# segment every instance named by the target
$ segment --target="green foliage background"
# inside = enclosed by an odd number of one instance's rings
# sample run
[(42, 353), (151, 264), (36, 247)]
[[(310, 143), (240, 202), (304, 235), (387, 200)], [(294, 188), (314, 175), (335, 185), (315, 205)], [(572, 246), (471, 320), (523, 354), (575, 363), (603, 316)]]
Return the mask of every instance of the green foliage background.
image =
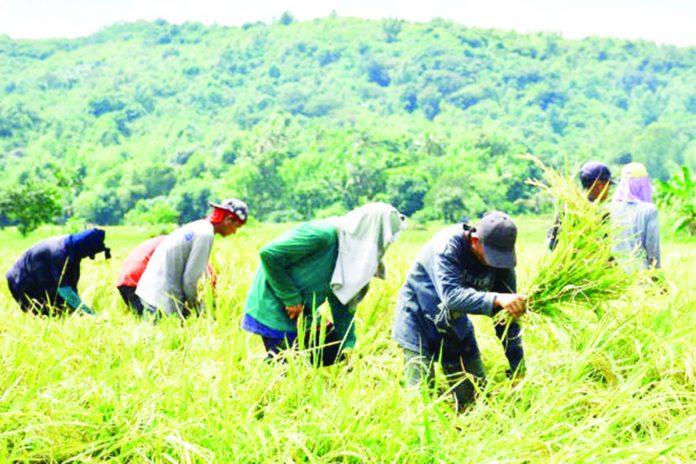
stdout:
[[(682, 165), (696, 167), (696, 49), (659, 46), (649, 42), (592, 38), (580, 41), (565, 40), (554, 34), (525, 34), (468, 28), (444, 20), (416, 23), (333, 17), (300, 23), (287, 13), (278, 23), (225, 27), (186, 23), (177, 26), (163, 21), (120, 24), (81, 39), (29, 41), (0, 37), (0, 165), (6, 190), (27, 181), (42, 182), (60, 188), (61, 221), (73, 216), (103, 225), (122, 223), (128, 210), (137, 209), (129, 218), (172, 218), (184, 222), (205, 215), (207, 200), (233, 195), (247, 199), (256, 218), (283, 221), (339, 213), (367, 200), (385, 200), (422, 219), (458, 219), (493, 207), (515, 213), (542, 208), (523, 181), (535, 172), (515, 155), (531, 152), (553, 167), (596, 157), (617, 166), (631, 160), (644, 162), (654, 177), (666, 179)], [(10, 214), (0, 212), (0, 224), (8, 222)]]

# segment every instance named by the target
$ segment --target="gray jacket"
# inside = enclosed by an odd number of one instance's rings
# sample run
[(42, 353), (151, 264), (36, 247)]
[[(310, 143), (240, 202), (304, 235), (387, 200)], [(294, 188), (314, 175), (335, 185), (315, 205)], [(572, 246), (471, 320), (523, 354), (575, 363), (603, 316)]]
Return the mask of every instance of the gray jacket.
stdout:
[(182, 309), (183, 304), (187, 303), (194, 308), (197, 304), (197, 283), (206, 270), (213, 242), (214, 232), (212, 224), (207, 220), (200, 220), (185, 225), (167, 236), (157, 248), (150, 259), (137, 287), (136, 292), (143, 302), (155, 308), (164, 310), (168, 315)]
[(617, 226), (621, 228), (621, 233), (619, 242), (614, 249), (615, 254), (628, 270), (636, 269), (636, 261), (646, 269), (652, 266), (660, 268), (660, 253), (658, 210), (654, 204), (645, 202), (638, 202), (615, 201), (608, 204), (612, 219)]

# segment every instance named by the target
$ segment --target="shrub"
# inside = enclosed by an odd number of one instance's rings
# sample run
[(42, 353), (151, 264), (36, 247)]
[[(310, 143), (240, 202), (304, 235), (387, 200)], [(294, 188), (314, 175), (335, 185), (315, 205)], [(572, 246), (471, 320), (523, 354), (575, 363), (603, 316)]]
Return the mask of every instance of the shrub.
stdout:
[(127, 224), (136, 225), (141, 225), (145, 224), (149, 225), (170, 224), (177, 222), (178, 212), (166, 197), (161, 196), (150, 199), (142, 199), (137, 202), (134, 208), (127, 212), (124, 219)]
[(28, 180), (21, 184), (11, 186), (0, 193), (0, 217), (5, 216), (11, 221), (17, 224), (20, 233), (25, 236), (43, 224), (51, 222), (62, 213), (58, 189), (53, 185), (32, 180)]
[(673, 230), (678, 231), (685, 231), (690, 235), (696, 235), (696, 182), (693, 178), (690, 170), (687, 166), (683, 166), (681, 173), (675, 174), (669, 181), (657, 181), (657, 201), (659, 205), (672, 211), (676, 214), (676, 219), (673, 226)]

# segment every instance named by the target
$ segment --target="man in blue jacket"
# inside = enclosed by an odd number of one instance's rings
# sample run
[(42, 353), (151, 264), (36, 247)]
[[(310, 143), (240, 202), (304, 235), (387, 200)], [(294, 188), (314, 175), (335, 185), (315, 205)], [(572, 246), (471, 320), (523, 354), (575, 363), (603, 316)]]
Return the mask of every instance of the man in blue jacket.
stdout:
[[(393, 338), (403, 348), (405, 357), (405, 378), (410, 387), (419, 385), (425, 380), (431, 385), (434, 378), (433, 363), (439, 361), (454, 390), (459, 409), (463, 409), (475, 399), (475, 382), (482, 385), (486, 378), (473, 327), (468, 315), (477, 314), (491, 317), (504, 310), (516, 319), (526, 310), (526, 297), (516, 293), (515, 256), (516, 226), (508, 216), (500, 212), (491, 212), (482, 218), (475, 228), (459, 225), (448, 228), (435, 235), (420, 252), (398, 296)], [(510, 368), (508, 372), (510, 376), (524, 371), (523, 350), (519, 325), (513, 321), (509, 326), (502, 322), (495, 325), (496, 335), (501, 339)]]
[(25, 252), (13, 266), (6, 275), (11, 294), (25, 312), (47, 315), (56, 315), (68, 311), (80, 310), (93, 315), (92, 310), (83, 304), (77, 292), (77, 286), (80, 276), (80, 261), (89, 256), (92, 260), (97, 253), (105, 252), (106, 259), (110, 259), (110, 249), (105, 246), (105, 231), (95, 228), (66, 236), (54, 237), (43, 240)]

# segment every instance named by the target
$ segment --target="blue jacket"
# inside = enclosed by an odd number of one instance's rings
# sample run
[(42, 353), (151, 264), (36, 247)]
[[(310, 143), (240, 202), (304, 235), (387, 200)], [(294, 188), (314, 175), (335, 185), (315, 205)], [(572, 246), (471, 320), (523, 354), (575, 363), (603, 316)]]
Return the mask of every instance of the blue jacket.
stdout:
[[(472, 250), (461, 224), (439, 232), (421, 250), (400, 291), (397, 300), (396, 318), (393, 330), (393, 337), (402, 347), (430, 356), (437, 357), (442, 343), (460, 344), (467, 340), (475, 340), (469, 314), (492, 316), (498, 311), (493, 307), (496, 293), (516, 293), (516, 276), (514, 270), (492, 268), (479, 262)], [(496, 325), (496, 333), (503, 343), (512, 370), (514, 371), (523, 358), (519, 324), (513, 322), (507, 331), (503, 323)]]
[[(61, 308), (65, 306), (65, 302), (57, 293), (58, 287), (68, 287), (76, 291), (80, 275), (80, 261), (86, 257), (94, 257), (96, 253), (108, 251), (104, 244), (105, 232), (99, 229), (91, 229), (76, 234), (45, 239), (32, 247), (24, 253), (6, 274), (9, 286), (13, 296), (32, 299), (42, 307), (41, 312), (48, 313), (47, 305), (55, 306)], [(24, 310), (28, 309), (25, 301), (19, 301)]]

